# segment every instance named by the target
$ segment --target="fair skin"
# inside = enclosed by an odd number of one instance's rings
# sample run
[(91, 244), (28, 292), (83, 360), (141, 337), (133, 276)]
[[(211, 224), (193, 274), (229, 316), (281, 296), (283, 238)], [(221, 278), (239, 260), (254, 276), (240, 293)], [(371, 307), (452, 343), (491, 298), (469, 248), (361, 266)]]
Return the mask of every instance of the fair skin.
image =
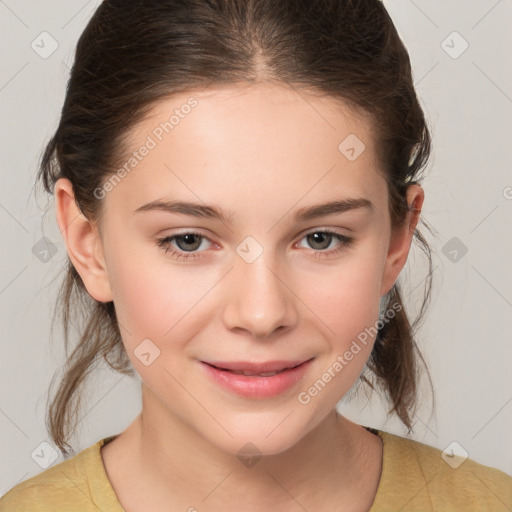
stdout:
[[(391, 289), (405, 263), (424, 198), (420, 185), (410, 185), (406, 197), (411, 210), (402, 227), (391, 229), (386, 181), (378, 172), (370, 120), (332, 99), (273, 83), (195, 91), (172, 96), (156, 104), (149, 117), (132, 129), (127, 155), (141, 147), (154, 129), (192, 96), (199, 102), (104, 198), (100, 225), (90, 222), (77, 210), (70, 181), (60, 178), (55, 187), (57, 219), (71, 259), (91, 296), (101, 302), (114, 301), (125, 349), (142, 382), (142, 412), (124, 432), (101, 450), (109, 480), (126, 510), (262, 511), (339, 510), (364, 511), (373, 503), (381, 472), (382, 450), (381, 439), (336, 413), (335, 406), (357, 380), (371, 352), (373, 339), (307, 404), (299, 403), (298, 394), (310, 387), (378, 316), (380, 298)], [(200, 360), (261, 361), (314, 358), (300, 382), (284, 392), (269, 398), (244, 398), (220, 387), (204, 373)], [(227, 221), (154, 210), (134, 213), (139, 207), (154, 200), (185, 201), (211, 205), (234, 213)], [(373, 205), (298, 221), (293, 216), (301, 208), (348, 198), (366, 198)], [(350, 134), (356, 134), (367, 148), (352, 162), (337, 147)], [(160, 355), (146, 367), (133, 352), (147, 338), (160, 350)], [(263, 250), (260, 256), (249, 263), (235, 250), (250, 235)], [(251, 467), (242, 464), (236, 453), (250, 441), (263, 457)], [(167, 253), (156, 240), (193, 231), (204, 238), (174, 240)], [(333, 236), (318, 240), (308, 235), (323, 228), (354, 239), (346, 246)], [(172, 250), (197, 256), (184, 261), (171, 254)]]

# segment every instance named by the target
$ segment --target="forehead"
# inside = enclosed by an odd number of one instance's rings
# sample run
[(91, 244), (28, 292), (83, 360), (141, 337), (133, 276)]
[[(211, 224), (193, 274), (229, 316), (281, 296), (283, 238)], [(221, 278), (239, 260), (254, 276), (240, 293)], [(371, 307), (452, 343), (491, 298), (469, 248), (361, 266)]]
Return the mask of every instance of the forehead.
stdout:
[(289, 207), (306, 197), (312, 202), (316, 196), (324, 199), (327, 192), (350, 196), (375, 195), (375, 186), (382, 188), (383, 182), (377, 172), (371, 118), (335, 98), (289, 86), (264, 83), (188, 91), (169, 96), (154, 105), (147, 116), (129, 132), (125, 146), (126, 151), (118, 165), (129, 171), (109, 196), (108, 202), (117, 197), (133, 210), (142, 204), (171, 194), (175, 197), (197, 199), (207, 195), (207, 202), (225, 204), (229, 198), (229, 206), (236, 212), (236, 204), (242, 207), (256, 197), (279, 200)]

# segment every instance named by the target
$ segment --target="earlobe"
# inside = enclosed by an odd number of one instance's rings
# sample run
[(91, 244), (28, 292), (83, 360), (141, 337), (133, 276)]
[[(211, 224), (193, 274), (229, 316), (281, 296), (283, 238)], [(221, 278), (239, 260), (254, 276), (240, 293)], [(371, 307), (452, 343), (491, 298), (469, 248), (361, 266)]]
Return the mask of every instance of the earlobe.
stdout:
[(392, 233), (385, 265), (380, 295), (384, 295), (391, 290), (407, 260), (416, 227), (419, 220), (424, 198), (424, 191), (420, 185), (414, 184), (408, 187), (407, 194), (408, 213), (404, 223), (400, 226), (392, 229)]
[(67, 178), (59, 178), (55, 185), (56, 219), (65, 243), (70, 260), (81, 277), (88, 292), (96, 300), (102, 302), (108, 302), (113, 300), (103, 252), (103, 245), (97, 228), (85, 217), (76, 204), (72, 184)]

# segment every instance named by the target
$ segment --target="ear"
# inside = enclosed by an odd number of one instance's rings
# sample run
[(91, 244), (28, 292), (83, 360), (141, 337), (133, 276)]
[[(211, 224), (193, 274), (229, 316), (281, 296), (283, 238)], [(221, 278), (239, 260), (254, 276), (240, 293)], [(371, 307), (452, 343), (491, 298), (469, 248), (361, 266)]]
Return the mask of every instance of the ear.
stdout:
[(67, 178), (61, 178), (56, 181), (55, 188), (56, 216), (58, 225), (66, 245), (70, 260), (81, 277), (88, 292), (95, 300), (102, 302), (108, 302), (113, 300), (104, 257), (102, 241), (97, 227), (84, 216), (76, 204), (72, 184)]
[(397, 227), (392, 227), (390, 243), (384, 269), (383, 277), (380, 294), (384, 295), (390, 291), (397, 279), (400, 272), (406, 263), (413, 237), (415, 229), (420, 218), (420, 214), (424, 199), (424, 192), (421, 186), (414, 184), (410, 184), (407, 190), (407, 197), (408, 211), (407, 216), (403, 224)]

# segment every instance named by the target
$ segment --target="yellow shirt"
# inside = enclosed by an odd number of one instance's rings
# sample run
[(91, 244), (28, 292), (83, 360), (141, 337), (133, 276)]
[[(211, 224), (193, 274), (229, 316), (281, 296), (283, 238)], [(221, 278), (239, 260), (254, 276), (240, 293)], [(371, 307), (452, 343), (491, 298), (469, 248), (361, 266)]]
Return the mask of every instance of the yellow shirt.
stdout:
[[(422, 443), (382, 431), (364, 427), (381, 437), (383, 443), (383, 466), (375, 500), (369, 512), (428, 512), (432, 511), (455, 512), (503, 512), (512, 510), (512, 477), (501, 471), (467, 459), (455, 469), (443, 459), (441, 450)], [(99, 448), (117, 436), (111, 436), (101, 440), (72, 457), (15, 486), (0, 499), (0, 512), (124, 512), (107, 476)]]

